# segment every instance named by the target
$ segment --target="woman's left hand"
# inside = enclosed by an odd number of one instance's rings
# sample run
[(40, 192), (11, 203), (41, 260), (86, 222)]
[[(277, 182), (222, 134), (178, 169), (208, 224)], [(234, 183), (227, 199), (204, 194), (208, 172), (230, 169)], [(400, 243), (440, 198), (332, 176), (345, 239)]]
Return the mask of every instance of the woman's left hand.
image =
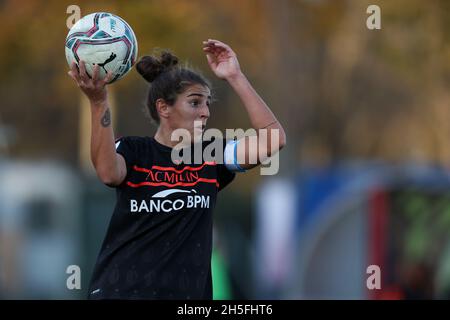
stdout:
[(240, 74), (241, 72), (238, 60), (236, 55), (234, 51), (227, 45), (217, 40), (209, 39), (207, 41), (203, 41), (203, 50), (206, 54), (209, 65), (216, 76), (222, 79), (230, 79)]

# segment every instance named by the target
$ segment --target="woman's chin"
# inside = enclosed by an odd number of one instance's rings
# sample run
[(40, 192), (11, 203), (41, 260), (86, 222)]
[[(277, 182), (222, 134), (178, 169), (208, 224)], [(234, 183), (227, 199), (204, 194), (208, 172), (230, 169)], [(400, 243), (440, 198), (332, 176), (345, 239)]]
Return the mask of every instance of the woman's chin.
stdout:
[(204, 130), (201, 128), (195, 128), (194, 131), (193, 136), (194, 142), (200, 142), (202, 139)]

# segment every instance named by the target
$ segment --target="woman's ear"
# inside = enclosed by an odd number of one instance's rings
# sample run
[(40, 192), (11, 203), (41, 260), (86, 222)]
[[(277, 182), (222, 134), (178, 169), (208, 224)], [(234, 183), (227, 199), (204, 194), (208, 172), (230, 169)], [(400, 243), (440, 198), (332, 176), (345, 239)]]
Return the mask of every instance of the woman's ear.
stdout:
[(164, 99), (160, 98), (158, 99), (157, 99), (155, 104), (156, 108), (156, 110), (160, 118), (165, 118), (166, 120), (169, 116), (169, 105), (166, 103)]

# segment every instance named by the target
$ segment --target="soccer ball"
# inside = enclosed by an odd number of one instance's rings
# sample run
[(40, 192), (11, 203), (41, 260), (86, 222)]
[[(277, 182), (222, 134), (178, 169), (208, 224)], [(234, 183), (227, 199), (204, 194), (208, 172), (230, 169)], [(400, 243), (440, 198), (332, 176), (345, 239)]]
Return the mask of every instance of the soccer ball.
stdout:
[(80, 60), (85, 61), (86, 71), (90, 77), (93, 73), (93, 68), (96, 63), (100, 66), (100, 71), (99, 75), (102, 80), (108, 71), (113, 72), (113, 79), (108, 83), (111, 83), (123, 77), (132, 67), (136, 61), (138, 48), (136, 38), (132, 29), (124, 19), (110, 13), (98, 12), (87, 15), (82, 18), (70, 29), (65, 41), (65, 52), (67, 61), (70, 67), (74, 61), (78, 64)]

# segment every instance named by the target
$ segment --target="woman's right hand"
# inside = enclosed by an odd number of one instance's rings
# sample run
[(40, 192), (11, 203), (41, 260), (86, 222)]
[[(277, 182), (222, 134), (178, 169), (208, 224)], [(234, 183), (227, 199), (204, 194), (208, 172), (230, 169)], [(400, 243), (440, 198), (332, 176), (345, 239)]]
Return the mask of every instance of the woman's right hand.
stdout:
[(79, 70), (75, 62), (72, 62), (71, 69), (68, 73), (70, 77), (74, 80), (93, 105), (97, 105), (102, 104), (107, 101), (107, 93), (106, 84), (112, 80), (113, 74), (109, 71), (104, 79), (99, 79), (99, 66), (95, 64), (93, 71), (93, 75), (91, 79), (86, 72), (85, 62), (80, 60), (79, 66)]

